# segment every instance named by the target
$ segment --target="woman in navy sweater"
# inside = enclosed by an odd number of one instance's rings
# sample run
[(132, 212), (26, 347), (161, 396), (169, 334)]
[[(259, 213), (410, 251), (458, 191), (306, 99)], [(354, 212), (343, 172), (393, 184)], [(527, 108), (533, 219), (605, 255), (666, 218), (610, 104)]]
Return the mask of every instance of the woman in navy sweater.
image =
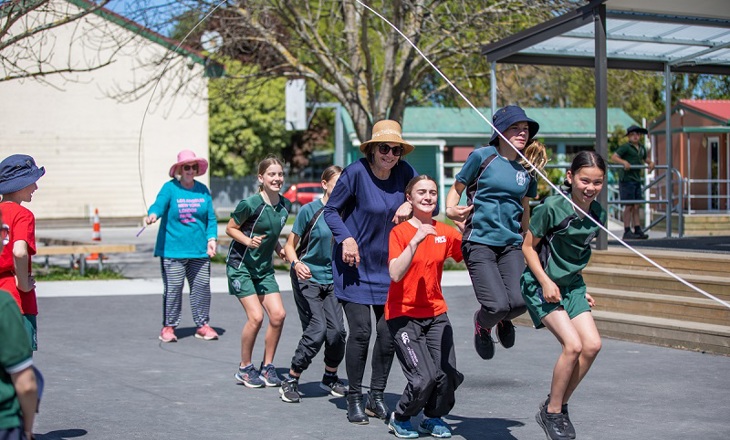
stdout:
[[(361, 144), (360, 149), (366, 157), (351, 164), (344, 169), (325, 207), (324, 216), (335, 238), (332, 268), (335, 294), (342, 304), (349, 326), (345, 362), (349, 384), (348, 395), (348, 421), (358, 424), (368, 424), (368, 415), (384, 419), (389, 416), (389, 411), (383, 399), (383, 395), (394, 356), (394, 347), (384, 316), (384, 307), (390, 282), (387, 264), (389, 234), (394, 224), (408, 219), (413, 208), (405, 202), (404, 190), (407, 184), (417, 174), (413, 167), (400, 159), (415, 148), (402, 139), (400, 123), (390, 120), (381, 120), (374, 125), (372, 139)], [(371, 309), (376, 319), (376, 339), (373, 351), (370, 390), (367, 404), (363, 405), (362, 384), (371, 332)]]

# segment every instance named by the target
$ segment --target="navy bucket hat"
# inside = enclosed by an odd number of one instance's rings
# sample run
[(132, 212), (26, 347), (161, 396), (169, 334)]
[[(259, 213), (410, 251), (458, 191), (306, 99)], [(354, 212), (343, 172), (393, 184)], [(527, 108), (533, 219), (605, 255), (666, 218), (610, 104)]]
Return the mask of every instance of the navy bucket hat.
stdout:
[(42, 177), (45, 173), (45, 168), (37, 166), (34, 160), (31, 156), (20, 154), (15, 154), (4, 159), (0, 164), (0, 194), (9, 194), (20, 190), (34, 183)]
[(518, 106), (510, 105), (497, 110), (493, 116), (493, 124), (497, 131), (493, 133), (489, 143), (489, 145), (498, 145), (498, 132), (502, 133), (512, 125), (519, 122), (527, 122), (529, 127), (529, 132), (528, 143), (536, 135), (539, 130), (539, 124), (535, 121), (527, 117), (523, 109)]
[(640, 127), (636, 125), (632, 125), (627, 129), (626, 134), (627, 137), (630, 133), (635, 132), (640, 134), (647, 135), (648, 131), (644, 128)]

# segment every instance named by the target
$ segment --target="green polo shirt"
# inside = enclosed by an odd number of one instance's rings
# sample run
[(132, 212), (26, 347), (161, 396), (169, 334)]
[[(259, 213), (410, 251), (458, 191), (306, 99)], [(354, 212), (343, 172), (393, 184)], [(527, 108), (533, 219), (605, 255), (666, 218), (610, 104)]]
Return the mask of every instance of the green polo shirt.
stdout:
[[(299, 259), (308, 266), (312, 276), (311, 281), (324, 285), (333, 284), (332, 269), (332, 245), (333, 235), (327, 224), (321, 210), (312, 228), (306, 248), (306, 249)], [(320, 199), (307, 204), (303, 207), (297, 216), (292, 228), (292, 232), (302, 238), (306, 227), (313, 217), (324, 205)]]
[(280, 197), (279, 203), (274, 206), (265, 203), (261, 194), (257, 193), (241, 201), (231, 215), (232, 218), (246, 236), (251, 237), (267, 235), (258, 248), (250, 248), (234, 240), (231, 243), (227, 259), (228, 266), (238, 270), (243, 264), (252, 278), (259, 279), (270, 273), (274, 273), (272, 258), (281, 232), (286, 222), (292, 204), (285, 197)]
[[(591, 253), (590, 243), (599, 231), (599, 227), (588, 217), (580, 218), (576, 217), (561, 230), (555, 232), (548, 244), (549, 252), (549, 258), (545, 272), (557, 286), (569, 286), (575, 277), (588, 263)], [(530, 222), (529, 229), (535, 237), (544, 237), (547, 232), (557, 227), (568, 217), (576, 214), (572, 204), (559, 195), (554, 195), (545, 199), (543, 203), (534, 208)], [(591, 216), (600, 219), (601, 225), (606, 223), (606, 213), (598, 202), (593, 201), (590, 206)]]
[[(616, 151), (616, 154), (622, 159), (628, 162), (632, 165), (644, 165), (647, 154), (646, 155), (646, 150), (643, 145), (635, 146), (629, 143), (621, 145)], [(643, 169), (632, 168), (628, 170), (620, 170), (620, 182), (642, 182), (642, 173)]]
[(0, 342), (0, 381), (0, 429), (7, 429), (22, 426), (21, 410), (14, 386), (11, 379), (11, 374), (17, 373), (32, 366), (32, 351), (19, 309), (13, 297), (7, 291), (0, 291)]

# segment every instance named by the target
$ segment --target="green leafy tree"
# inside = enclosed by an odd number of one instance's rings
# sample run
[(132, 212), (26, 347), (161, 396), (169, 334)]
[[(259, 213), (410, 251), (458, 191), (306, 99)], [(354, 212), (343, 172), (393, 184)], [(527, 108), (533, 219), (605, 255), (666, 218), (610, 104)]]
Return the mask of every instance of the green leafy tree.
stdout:
[(290, 146), (291, 132), (286, 131), (284, 123), (285, 115), (284, 91), (285, 78), (270, 80), (255, 90), (246, 87), (246, 79), (237, 79), (238, 76), (246, 76), (252, 73), (257, 67), (243, 66), (239, 62), (229, 61), (227, 67), (229, 76), (217, 79), (211, 79), (209, 83), (210, 147), (211, 170), (214, 176), (241, 176), (255, 174), (258, 162), (270, 154), (282, 155), (283, 151)]

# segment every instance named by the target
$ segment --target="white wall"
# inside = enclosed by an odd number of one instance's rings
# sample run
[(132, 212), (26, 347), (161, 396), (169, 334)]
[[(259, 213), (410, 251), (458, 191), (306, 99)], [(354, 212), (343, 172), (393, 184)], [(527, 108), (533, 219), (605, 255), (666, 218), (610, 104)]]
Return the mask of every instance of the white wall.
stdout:
[[(54, 29), (49, 62), (58, 65), (70, 59), (77, 66), (112, 59), (112, 63), (93, 72), (48, 76), (41, 81), (29, 80), (0, 82), (0, 159), (16, 152), (32, 155), (38, 164), (46, 167), (46, 174), (38, 183), (40, 188), (30, 206), (38, 219), (83, 218), (94, 208), (99, 208), (101, 217), (142, 217), (163, 183), (169, 179), (167, 173), (180, 149), (193, 149), (199, 156), (208, 158), (207, 80), (203, 76), (203, 67), (196, 63), (191, 69), (181, 56), (175, 56), (159, 83), (148, 80), (165, 68), (165, 64), (150, 68), (149, 63), (166, 53), (165, 48), (96, 15), (89, 15), (83, 21)], [(133, 98), (121, 101), (110, 96), (147, 82), (147, 87)], [(62, 0), (56, 0), (60, 8), (74, 7)], [(115, 53), (119, 41), (125, 41), (124, 48)], [(149, 107), (142, 130), (142, 120), (149, 102)], [(198, 178), (208, 184), (208, 175)]]

